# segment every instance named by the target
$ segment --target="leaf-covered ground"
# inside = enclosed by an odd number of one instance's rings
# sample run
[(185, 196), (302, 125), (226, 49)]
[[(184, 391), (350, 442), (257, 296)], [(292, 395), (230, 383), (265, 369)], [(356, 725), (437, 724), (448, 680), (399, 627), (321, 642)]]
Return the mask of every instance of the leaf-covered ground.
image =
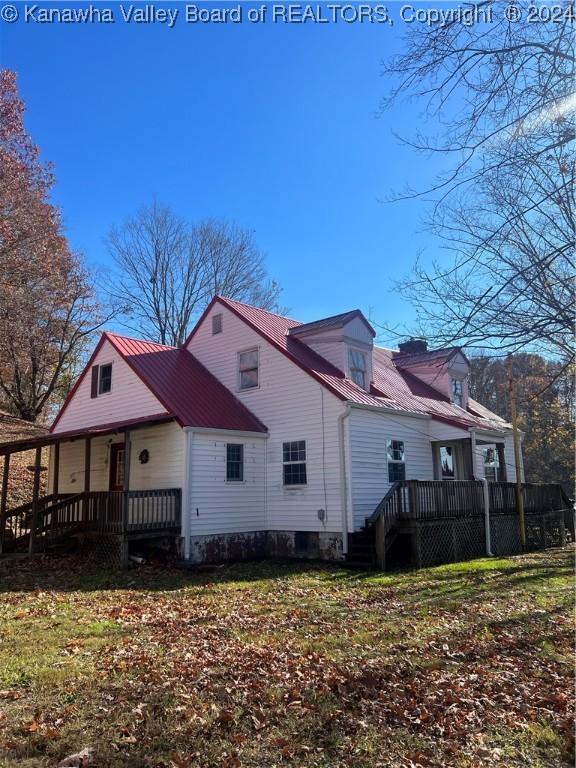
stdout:
[(171, 767), (310, 766), (360, 768), (431, 766), (558, 766), (574, 764), (571, 751), (573, 692), (573, 550), (565, 549), (501, 560), (482, 560), (405, 574), (360, 574), (333, 566), (264, 563), (228, 566), (209, 572), (143, 569), (117, 574), (100, 570), (75, 559), (3, 562), (0, 567), (0, 766), (10, 767), (52, 766), (85, 747), (93, 750), (90, 766), (162, 766)]

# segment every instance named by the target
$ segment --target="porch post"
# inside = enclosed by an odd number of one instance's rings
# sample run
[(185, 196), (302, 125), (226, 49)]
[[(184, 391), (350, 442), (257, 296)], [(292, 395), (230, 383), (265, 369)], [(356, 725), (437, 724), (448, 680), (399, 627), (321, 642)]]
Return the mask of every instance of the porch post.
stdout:
[(128, 506), (129, 500), (128, 493), (130, 486), (130, 465), (131, 461), (130, 438), (130, 431), (126, 430), (124, 434), (124, 488), (122, 509), (123, 509), (122, 527), (123, 537), (126, 534), (128, 526)]
[(52, 489), (52, 494), (58, 497), (59, 487), (59, 477), (60, 455), (60, 442), (56, 442), (54, 446), (54, 467)]
[(42, 447), (37, 447), (35, 454), (34, 477), (32, 507), (32, 516), (29, 543), (29, 554), (31, 555), (35, 553), (36, 549), (36, 533), (38, 525), (38, 513), (39, 511), (38, 504), (40, 481), (40, 471), (41, 467)]
[(5, 519), (7, 504), (8, 485), (9, 475), (10, 458), (11, 454), (6, 454), (4, 457), (4, 461), (1, 492), (0, 497), (0, 555), (3, 551), (3, 545), (5, 533)]
[(84, 487), (83, 510), (83, 520), (86, 524), (88, 520), (89, 506), (89, 498), (88, 496), (90, 489), (91, 453), (91, 438), (85, 438), (85, 445), (84, 468)]

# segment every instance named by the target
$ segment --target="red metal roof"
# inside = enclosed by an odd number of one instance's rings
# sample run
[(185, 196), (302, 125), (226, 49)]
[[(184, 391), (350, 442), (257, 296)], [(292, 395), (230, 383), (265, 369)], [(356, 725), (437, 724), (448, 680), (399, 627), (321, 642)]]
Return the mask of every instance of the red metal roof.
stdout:
[(106, 333), (107, 338), (141, 379), (164, 406), (182, 426), (200, 427), (243, 431), (266, 432), (266, 427), (217, 379), (185, 348), (176, 348)]
[[(288, 335), (288, 330), (302, 324), (298, 322), (240, 302), (220, 297), (216, 297), (206, 311), (205, 315), (217, 300), (242, 319), (251, 327), (296, 364), (321, 383), (341, 399), (370, 405), (383, 406), (376, 397), (360, 388), (352, 381), (346, 378), (343, 372), (297, 338)], [(196, 329), (195, 328), (188, 340), (192, 338)], [(392, 401), (389, 407), (396, 407)], [(203, 317), (196, 326), (198, 329)]]
[[(288, 335), (290, 329), (300, 326), (300, 322), (246, 304), (221, 297), (215, 297), (189, 337), (189, 342), (216, 301), (225, 306), (300, 367), (344, 401), (425, 415), (466, 429), (472, 427), (501, 430), (509, 426), (494, 414), (487, 415), (466, 411), (453, 403), (438, 391), (407, 371), (395, 366), (396, 352), (375, 347), (373, 358), (373, 373), (374, 385), (369, 393), (359, 387), (340, 370), (292, 335)], [(457, 350), (441, 350), (439, 357), (448, 357)]]
[(181, 426), (201, 427), (256, 432), (267, 432), (266, 427), (222, 384), (187, 350), (121, 336), (108, 332), (104, 332), (86, 367), (74, 386), (52, 425), (53, 430), (82, 380), (86, 375), (103, 343), (108, 340), (167, 410), (166, 416), (175, 418)]

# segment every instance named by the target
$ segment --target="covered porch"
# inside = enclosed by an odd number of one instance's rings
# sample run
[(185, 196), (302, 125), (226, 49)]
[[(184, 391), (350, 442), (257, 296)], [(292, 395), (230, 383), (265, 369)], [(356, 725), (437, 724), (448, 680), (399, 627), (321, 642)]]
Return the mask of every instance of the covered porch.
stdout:
[[(0, 553), (25, 550), (31, 554), (53, 548), (66, 539), (76, 538), (79, 542), (105, 546), (122, 565), (126, 563), (129, 541), (140, 538), (171, 537), (178, 540), (181, 528), (181, 482), (180, 465), (171, 474), (165, 468), (180, 430), (170, 417), (161, 417), (97, 426), (76, 432), (56, 433), (0, 445), (0, 457), (3, 463), (0, 497)], [(8, 494), (12, 456), (25, 451), (34, 451), (30, 501), (15, 508), (8, 508)], [(48, 475), (47, 482), (41, 483), (42, 474)], [(159, 480), (158, 487), (154, 487), (154, 478)], [(169, 479), (177, 481), (170, 486)]]

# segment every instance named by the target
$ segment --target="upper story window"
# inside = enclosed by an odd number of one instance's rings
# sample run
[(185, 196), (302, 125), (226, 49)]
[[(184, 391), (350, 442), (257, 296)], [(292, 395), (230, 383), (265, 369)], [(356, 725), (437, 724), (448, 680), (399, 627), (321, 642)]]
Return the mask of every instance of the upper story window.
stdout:
[(387, 452), (388, 474), (388, 479), (390, 483), (399, 482), (404, 481), (406, 476), (405, 469), (405, 455), (404, 442), (399, 440), (387, 440)]
[(227, 444), (226, 449), (226, 480), (230, 482), (242, 482), (244, 478), (243, 476), (244, 464), (244, 446), (241, 444)]
[(285, 486), (296, 485), (304, 485), (307, 483), (306, 460), (306, 441), (299, 441), (283, 442), (283, 482)]
[(362, 352), (351, 347), (349, 350), (349, 359), (350, 377), (357, 385), (366, 390), (366, 355)]
[(102, 394), (109, 393), (111, 390), (112, 376), (112, 363), (109, 364), (92, 366), (91, 397), (94, 398)]
[(242, 390), (259, 387), (259, 350), (256, 348), (239, 353), (238, 359), (239, 361), (239, 389)]
[(452, 402), (461, 407), (463, 407), (463, 384), (461, 380), (457, 379), (452, 379)]
[(212, 335), (215, 335), (221, 333), (223, 329), (223, 317), (221, 313), (212, 315)]

